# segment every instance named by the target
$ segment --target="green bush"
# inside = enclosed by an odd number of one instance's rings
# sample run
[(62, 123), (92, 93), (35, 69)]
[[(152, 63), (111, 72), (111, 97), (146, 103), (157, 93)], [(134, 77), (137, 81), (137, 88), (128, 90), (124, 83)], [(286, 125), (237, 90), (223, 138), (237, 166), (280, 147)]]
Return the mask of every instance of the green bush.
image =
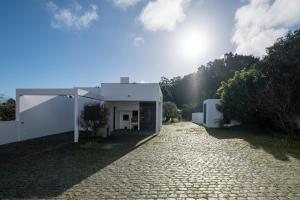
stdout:
[(95, 137), (99, 128), (105, 128), (108, 124), (108, 117), (109, 113), (107, 108), (103, 105), (105, 104), (98, 103), (94, 103), (96, 104), (88, 104), (84, 106), (84, 108), (81, 113), (79, 120), (80, 126), (86, 130), (87, 131), (92, 131)]
[(219, 107), (218, 105), (218, 110), (222, 112), (224, 116), (225, 120), (230, 119), (235, 120), (242, 123), (251, 124), (256, 124), (257, 120), (258, 113), (257, 102), (258, 89), (262, 86), (262, 75), (257, 69), (244, 70), (246, 69), (236, 72), (233, 78), (231, 78), (226, 82), (223, 81), (220, 88), (218, 90), (218, 94), (221, 98), (221, 103)]
[(180, 119), (181, 118), (180, 113), (175, 103), (171, 102), (164, 102), (163, 105), (163, 116), (165, 120), (163, 120), (168, 122), (168, 121), (176, 119)]

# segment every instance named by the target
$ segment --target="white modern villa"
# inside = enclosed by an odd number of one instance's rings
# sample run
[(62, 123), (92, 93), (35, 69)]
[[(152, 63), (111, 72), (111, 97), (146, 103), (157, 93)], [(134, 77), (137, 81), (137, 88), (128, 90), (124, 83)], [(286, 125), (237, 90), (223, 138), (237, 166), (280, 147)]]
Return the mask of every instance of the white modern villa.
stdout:
[(50, 135), (68, 132), (74, 132), (74, 142), (78, 142), (81, 128), (79, 121), (79, 116), (85, 105), (97, 102), (101, 102), (108, 108), (109, 114), (108, 127), (110, 132), (122, 129), (153, 132), (159, 132), (162, 125), (162, 112), (163, 98), (159, 83), (130, 83), (128, 77), (122, 77), (119, 83), (103, 83), (98, 87), (82, 87), (58, 89), (16, 89), (16, 121), (0, 125), (0, 144), (3, 144), (31, 139)]

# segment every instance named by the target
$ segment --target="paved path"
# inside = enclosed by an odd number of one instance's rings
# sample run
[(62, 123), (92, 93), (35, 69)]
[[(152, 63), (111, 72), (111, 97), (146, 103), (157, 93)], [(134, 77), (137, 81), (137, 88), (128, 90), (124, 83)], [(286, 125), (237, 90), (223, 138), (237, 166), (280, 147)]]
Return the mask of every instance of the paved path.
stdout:
[(208, 134), (205, 129), (191, 123), (181, 123), (176, 125), (164, 126), (161, 134), (148, 142), (132, 151), (64, 192), (59, 198), (77, 198), (81, 199), (86, 198), (92, 199), (105, 198), (128, 199), (187, 199), (300, 199), (300, 161), (296, 158), (290, 156), (286, 162), (275, 158), (273, 154), (267, 153), (262, 149), (253, 149), (249, 143), (241, 139), (219, 139)]

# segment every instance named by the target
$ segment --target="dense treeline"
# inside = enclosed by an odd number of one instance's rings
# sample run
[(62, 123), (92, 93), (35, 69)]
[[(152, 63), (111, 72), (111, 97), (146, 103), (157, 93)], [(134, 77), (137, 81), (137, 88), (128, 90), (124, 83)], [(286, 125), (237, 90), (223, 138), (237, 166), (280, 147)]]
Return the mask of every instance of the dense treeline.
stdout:
[(218, 93), (221, 98), (221, 105), (219, 109), (222, 111), (227, 119), (234, 119), (251, 126), (258, 125), (288, 134), (292, 134), (297, 126), (296, 121), (300, 113), (300, 30), (288, 33), (285, 37), (278, 39), (276, 43), (267, 49), (267, 55), (248, 70), (236, 71), (234, 77), (225, 82), (222, 82), (222, 86), (219, 88)]
[(164, 100), (174, 102), (182, 111), (183, 118), (190, 119), (192, 111), (202, 111), (202, 101), (208, 98), (221, 98), (221, 105), (218, 109), (222, 111), (224, 115), (224, 121), (231, 119), (237, 120), (245, 125), (256, 125), (278, 130), (284, 133), (293, 133), (296, 127), (296, 118), (300, 111), (300, 29), (293, 32), (290, 32), (284, 37), (277, 40), (274, 45), (266, 49), (266, 55), (261, 60), (252, 56), (238, 55), (230, 53), (224, 55), (224, 58), (215, 60), (204, 66), (199, 67), (197, 72), (183, 77), (184, 78), (177, 77), (170, 79), (162, 77), (160, 84), (164, 95)]
[(246, 69), (250, 68), (254, 64), (260, 59), (250, 56), (246, 56), (229, 53), (224, 55), (224, 58), (216, 59), (205, 66), (200, 66), (197, 72), (184, 76), (183, 78), (179, 77), (175, 77), (171, 79), (167, 79), (166, 77), (162, 77), (160, 83), (161, 87), (164, 97), (164, 101), (170, 101), (175, 103), (182, 111), (182, 117), (185, 119), (190, 119), (192, 111), (202, 111), (202, 104), (203, 100), (210, 98), (218, 98), (217, 91), (220, 86), (222, 81), (225, 81), (232, 77), (237, 70)]

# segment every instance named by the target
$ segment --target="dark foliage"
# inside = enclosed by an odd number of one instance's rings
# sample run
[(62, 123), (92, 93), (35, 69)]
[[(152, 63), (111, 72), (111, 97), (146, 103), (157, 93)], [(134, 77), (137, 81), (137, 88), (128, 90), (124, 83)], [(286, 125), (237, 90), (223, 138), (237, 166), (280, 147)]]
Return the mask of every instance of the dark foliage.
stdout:
[(95, 103), (97, 104), (85, 105), (80, 117), (80, 126), (86, 130), (87, 131), (92, 131), (92, 134), (93, 132), (95, 137), (99, 128), (105, 128), (108, 123), (108, 109), (103, 105), (105, 104)]
[(222, 104), (219, 109), (227, 116), (232, 119), (239, 121), (245, 124), (260, 124), (267, 127), (289, 135), (293, 134), (296, 128), (296, 118), (300, 111), (300, 30), (288, 33), (284, 38), (279, 38), (275, 44), (267, 49), (267, 55), (260, 61), (255, 64), (252, 69), (239, 71), (233, 78), (223, 83), (219, 90)]
[(15, 120), (15, 100), (10, 98), (11, 99), (9, 99), (5, 102), (1, 104), (0, 105), (0, 121), (10, 121)]

